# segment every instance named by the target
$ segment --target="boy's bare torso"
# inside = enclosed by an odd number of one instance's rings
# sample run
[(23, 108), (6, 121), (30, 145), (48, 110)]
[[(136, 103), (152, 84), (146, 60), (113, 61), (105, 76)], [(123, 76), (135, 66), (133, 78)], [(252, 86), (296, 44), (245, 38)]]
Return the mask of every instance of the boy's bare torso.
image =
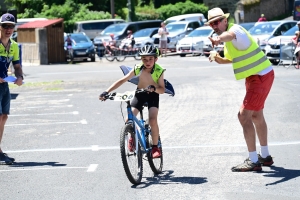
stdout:
[(139, 79), (138, 88), (141, 89), (147, 88), (150, 85), (154, 85), (156, 87), (159, 85), (155, 83), (151, 75), (151, 70), (153, 69), (149, 69), (143, 68), (145, 69), (142, 69), (139, 75)]

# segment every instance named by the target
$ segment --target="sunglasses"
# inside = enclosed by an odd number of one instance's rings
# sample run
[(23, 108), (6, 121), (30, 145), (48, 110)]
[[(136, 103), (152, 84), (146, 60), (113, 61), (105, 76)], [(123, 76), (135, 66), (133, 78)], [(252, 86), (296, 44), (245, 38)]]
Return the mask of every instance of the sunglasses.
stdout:
[(211, 27), (219, 25), (222, 21), (224, 19), (221, 19), (214, 21), (208, 24), (211, 26)]
[(15, 25), (4, 24), (0, 25), (5, 29), (14, 29), (15, 27)]

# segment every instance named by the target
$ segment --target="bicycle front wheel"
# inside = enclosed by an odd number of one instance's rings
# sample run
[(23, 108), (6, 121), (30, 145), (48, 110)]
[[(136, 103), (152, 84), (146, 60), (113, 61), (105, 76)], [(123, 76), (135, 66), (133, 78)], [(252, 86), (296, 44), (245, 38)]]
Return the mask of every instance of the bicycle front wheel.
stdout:
[[(142, 178), (143, 172), (142, 154), (140, 145), (138, 143), (138, 149), (134, 149), (136, 148), (135, 142), (139, 142), (135, 140), (135, 134), (132, 125), (128, 124), (127, 124), (122, 128), (120, 136), (120, 149), (123, 166), (127, 177), (131, 183), (136, 185), (140, 183)], [(133, 142), (132, 146), (134, 146), (134, 148), (130, 148), (129, 140), (131, 136), (133, 138)]]
[(116, 60), (120, 62), (124, 61), (126, 58), (127, 52), (121, 49), (119, 49), (116, 56)]
[[(147, 154), (147, 156), (150, 167), (152, 171), (156, 174), (160, 174), (162, 172), (163, 164), (163, 156), (162, 145), (161, 140), (159, 135), (158, 145), (158, 149), (159, 148), (161, 152), (161, 156), (158, 158), (153, 158), (152, 156), (151, 149)], [(145, 126), (146, 127), (148, 128), (149, 132), (150, 133), (146, 135), (146, 147), (149, 148), (151, 147), (153, 143), (152, 142), (151, 128), (147, 119)]]

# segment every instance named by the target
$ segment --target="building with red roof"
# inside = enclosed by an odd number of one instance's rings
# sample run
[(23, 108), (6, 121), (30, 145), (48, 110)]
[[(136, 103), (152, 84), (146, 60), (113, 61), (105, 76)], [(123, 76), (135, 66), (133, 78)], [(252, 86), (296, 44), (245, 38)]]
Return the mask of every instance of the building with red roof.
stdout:
[(26, 23), (21, 25), (17, 27), (18, 39), (18, 43), (22, 44), (22, 58), (23, 62), (28, 62), (32, 63), (32, 62), (40, 64), (44, 64), (59, 63), (65, 62), (64, 39), (64, 28), (63, 19), (59, 18), (60, 19), (39, 20)]

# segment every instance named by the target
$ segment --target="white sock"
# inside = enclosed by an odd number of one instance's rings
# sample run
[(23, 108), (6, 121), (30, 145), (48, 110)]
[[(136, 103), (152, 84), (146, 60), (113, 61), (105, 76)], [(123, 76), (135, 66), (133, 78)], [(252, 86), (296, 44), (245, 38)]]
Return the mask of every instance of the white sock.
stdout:
[(258, 156), (256, 151), (252, 151), (254, 152), (249, 152), (249, 157), (251, 161), (251, 162), (256, 163), (258, 160)]
[(268, 146), (263, 146), (259, 147), (261, 148), (261, 157), (264, 158), (265, 158), (270, 155), (269, 153)]

